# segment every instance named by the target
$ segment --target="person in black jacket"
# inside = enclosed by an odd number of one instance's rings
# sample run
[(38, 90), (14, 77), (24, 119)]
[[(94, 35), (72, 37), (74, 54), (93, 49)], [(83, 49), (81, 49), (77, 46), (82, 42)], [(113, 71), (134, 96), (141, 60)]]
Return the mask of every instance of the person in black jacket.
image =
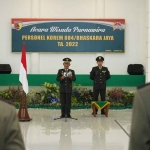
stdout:
[(8, 104), (0, 99), (0, 136), (1, 134), (0, 143), (0, 150), (26, 150), (23, 138), (21, 132), (20, 126), (18, 120), (18, 116), (17, 116), (15, 107), (9, 104)]
[(63, 62), (64, 67), (63, 69), (59, 69), (58, 71), (56, 80), (60, 82), (60, 93), (61, 109), (61, 116), (59, 117), (64, 118), (66, 114), (68, 118), (71, 118), (70, 111), (71, 107), (71, 103), (72, 87), (72, 81), (76, 81), (76, 78), (74, 70), (69, 69), (70, 64), (71, 60), (70, 58), (65, 58), (63, 59), (64, 63)]
[(133, 104), (132, 119), (131, 128), (130, 137), (129, 150), (150, 150), (150, 99), (149, 101), (150, 95), (150, 83), (146, 83), (145, 85), (142, 85), (137, 88), (137, 91), (134, 98)]
[[(98, 56), (96, 59), (98, 66), (92, 68), (92, 71), (90, 73), (90, 79), (93, 80), (93, 99), (94, 101), (98, 101), (98, 96), (100, 93), (101, 99), (101, 101), (105, 101), (106, 89), (106, 80), (110, 79), (110, 74), (107, 67), (102, 66), (104, 59), (102, 56)], [(101, 112), (101, 114), (104, 114), (104, 109), (102, 109)], [(96, 108), (96, 114), (98, 110)]]

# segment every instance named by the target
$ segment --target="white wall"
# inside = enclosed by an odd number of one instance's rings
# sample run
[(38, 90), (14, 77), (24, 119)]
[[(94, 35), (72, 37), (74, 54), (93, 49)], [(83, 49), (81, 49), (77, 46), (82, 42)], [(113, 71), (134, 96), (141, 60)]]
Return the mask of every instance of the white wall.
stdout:
[[(11, 64), (12, 68), (12, 73), (19, 73), (20, 58), (20, 54), (11, 53), (11, 18), (18, 18), (16, 17), (25, 18), (123, 18), (126, 20), (125, 43), (125, 53), (109, 53), (101, 54), (105, 57), (105, 61), (104, 65), (108, 67), (112, 75), (113, 74), (127, 74), (127, 68), (128, 64), (133, 64), (138, 63), (143, 64), (146, 69), (146, 39), (146, 0), (0, 0), (0, 22), (1, 26), (0, 31), (0, 64), (7, 63)], [(47, 53), (45, 54), (27, 54), (28, 69), (28, 73), (53, 74), (57, 73), (57, 70), (62, 67), (62, 59), (65, 57), (71, 57), (72, 61), (71, 68), (75, 70), (76, 74), (88, 74), (93, 66), (96, 65), (95, 60), (96, 56), (101, 55), (97, 53), (56, 53)]]
[(146, 46), (147, 52), (146, 55), (147, 53), (146, 58), (146, 81), (149, 82), (150, 82), (150, 4), (149, 0), (146, 0), (146, 29), (147, 33), (146, 40)]

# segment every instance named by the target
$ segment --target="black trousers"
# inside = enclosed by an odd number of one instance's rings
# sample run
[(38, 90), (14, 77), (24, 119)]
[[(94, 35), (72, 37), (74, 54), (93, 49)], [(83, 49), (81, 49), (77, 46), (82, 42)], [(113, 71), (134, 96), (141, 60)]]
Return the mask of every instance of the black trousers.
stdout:
[[(94, 89), (93, 92), (94, 90), (93, 95), (93, 99), (94, 101), (98, 101), (98, 97), (100, 93), (101, 101), (105, 101), (106, 93), (106, 88), (104, 89)], [(101, 112), (104, 113), (104, 109), (102, 109)], [(97, 108), (96, 111), (98, 111)]]
[(61, 114), (64, 115), (70, 115), (71, 103), (71, 97), (72, 93), (60, 93), (60, 97), (61, 107)]

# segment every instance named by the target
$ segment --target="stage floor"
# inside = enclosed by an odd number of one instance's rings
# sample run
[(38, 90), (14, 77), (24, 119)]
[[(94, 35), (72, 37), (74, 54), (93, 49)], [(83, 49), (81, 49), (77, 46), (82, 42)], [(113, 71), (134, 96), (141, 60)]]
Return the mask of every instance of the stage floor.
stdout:
[(28, 109), (30, 117), (34, 119), (29, 122), (20, 122), (21, 129), (26, 146), (26, 150), (128, 150), (131, 121), (132, 110), (109, 110), (109, 117), (107, 118), (99, 113), (95, 119), (91, 114), (92, 109), (82, 110), (72, 110), (71, 116), (79, 120), (73, 120), (67, 119), (67, 122), (65, 122), (65, 119), (57, 120), (55, 122), (54, 118), (60, 116), (60, 110), (36, 109)]

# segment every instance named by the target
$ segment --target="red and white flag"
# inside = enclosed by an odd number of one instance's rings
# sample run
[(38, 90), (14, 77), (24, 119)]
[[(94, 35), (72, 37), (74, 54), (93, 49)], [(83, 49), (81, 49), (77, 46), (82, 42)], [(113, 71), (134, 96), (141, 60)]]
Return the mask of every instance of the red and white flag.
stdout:
[(25, 43), (23, 43), (22, 50), (21, 62), (20, 67), (20, 71), (19, 80), (22, 84), (23, 89), (26, 94), (28, 93), (28, 87), (27, 72), (26, 57), (26, 47)]

